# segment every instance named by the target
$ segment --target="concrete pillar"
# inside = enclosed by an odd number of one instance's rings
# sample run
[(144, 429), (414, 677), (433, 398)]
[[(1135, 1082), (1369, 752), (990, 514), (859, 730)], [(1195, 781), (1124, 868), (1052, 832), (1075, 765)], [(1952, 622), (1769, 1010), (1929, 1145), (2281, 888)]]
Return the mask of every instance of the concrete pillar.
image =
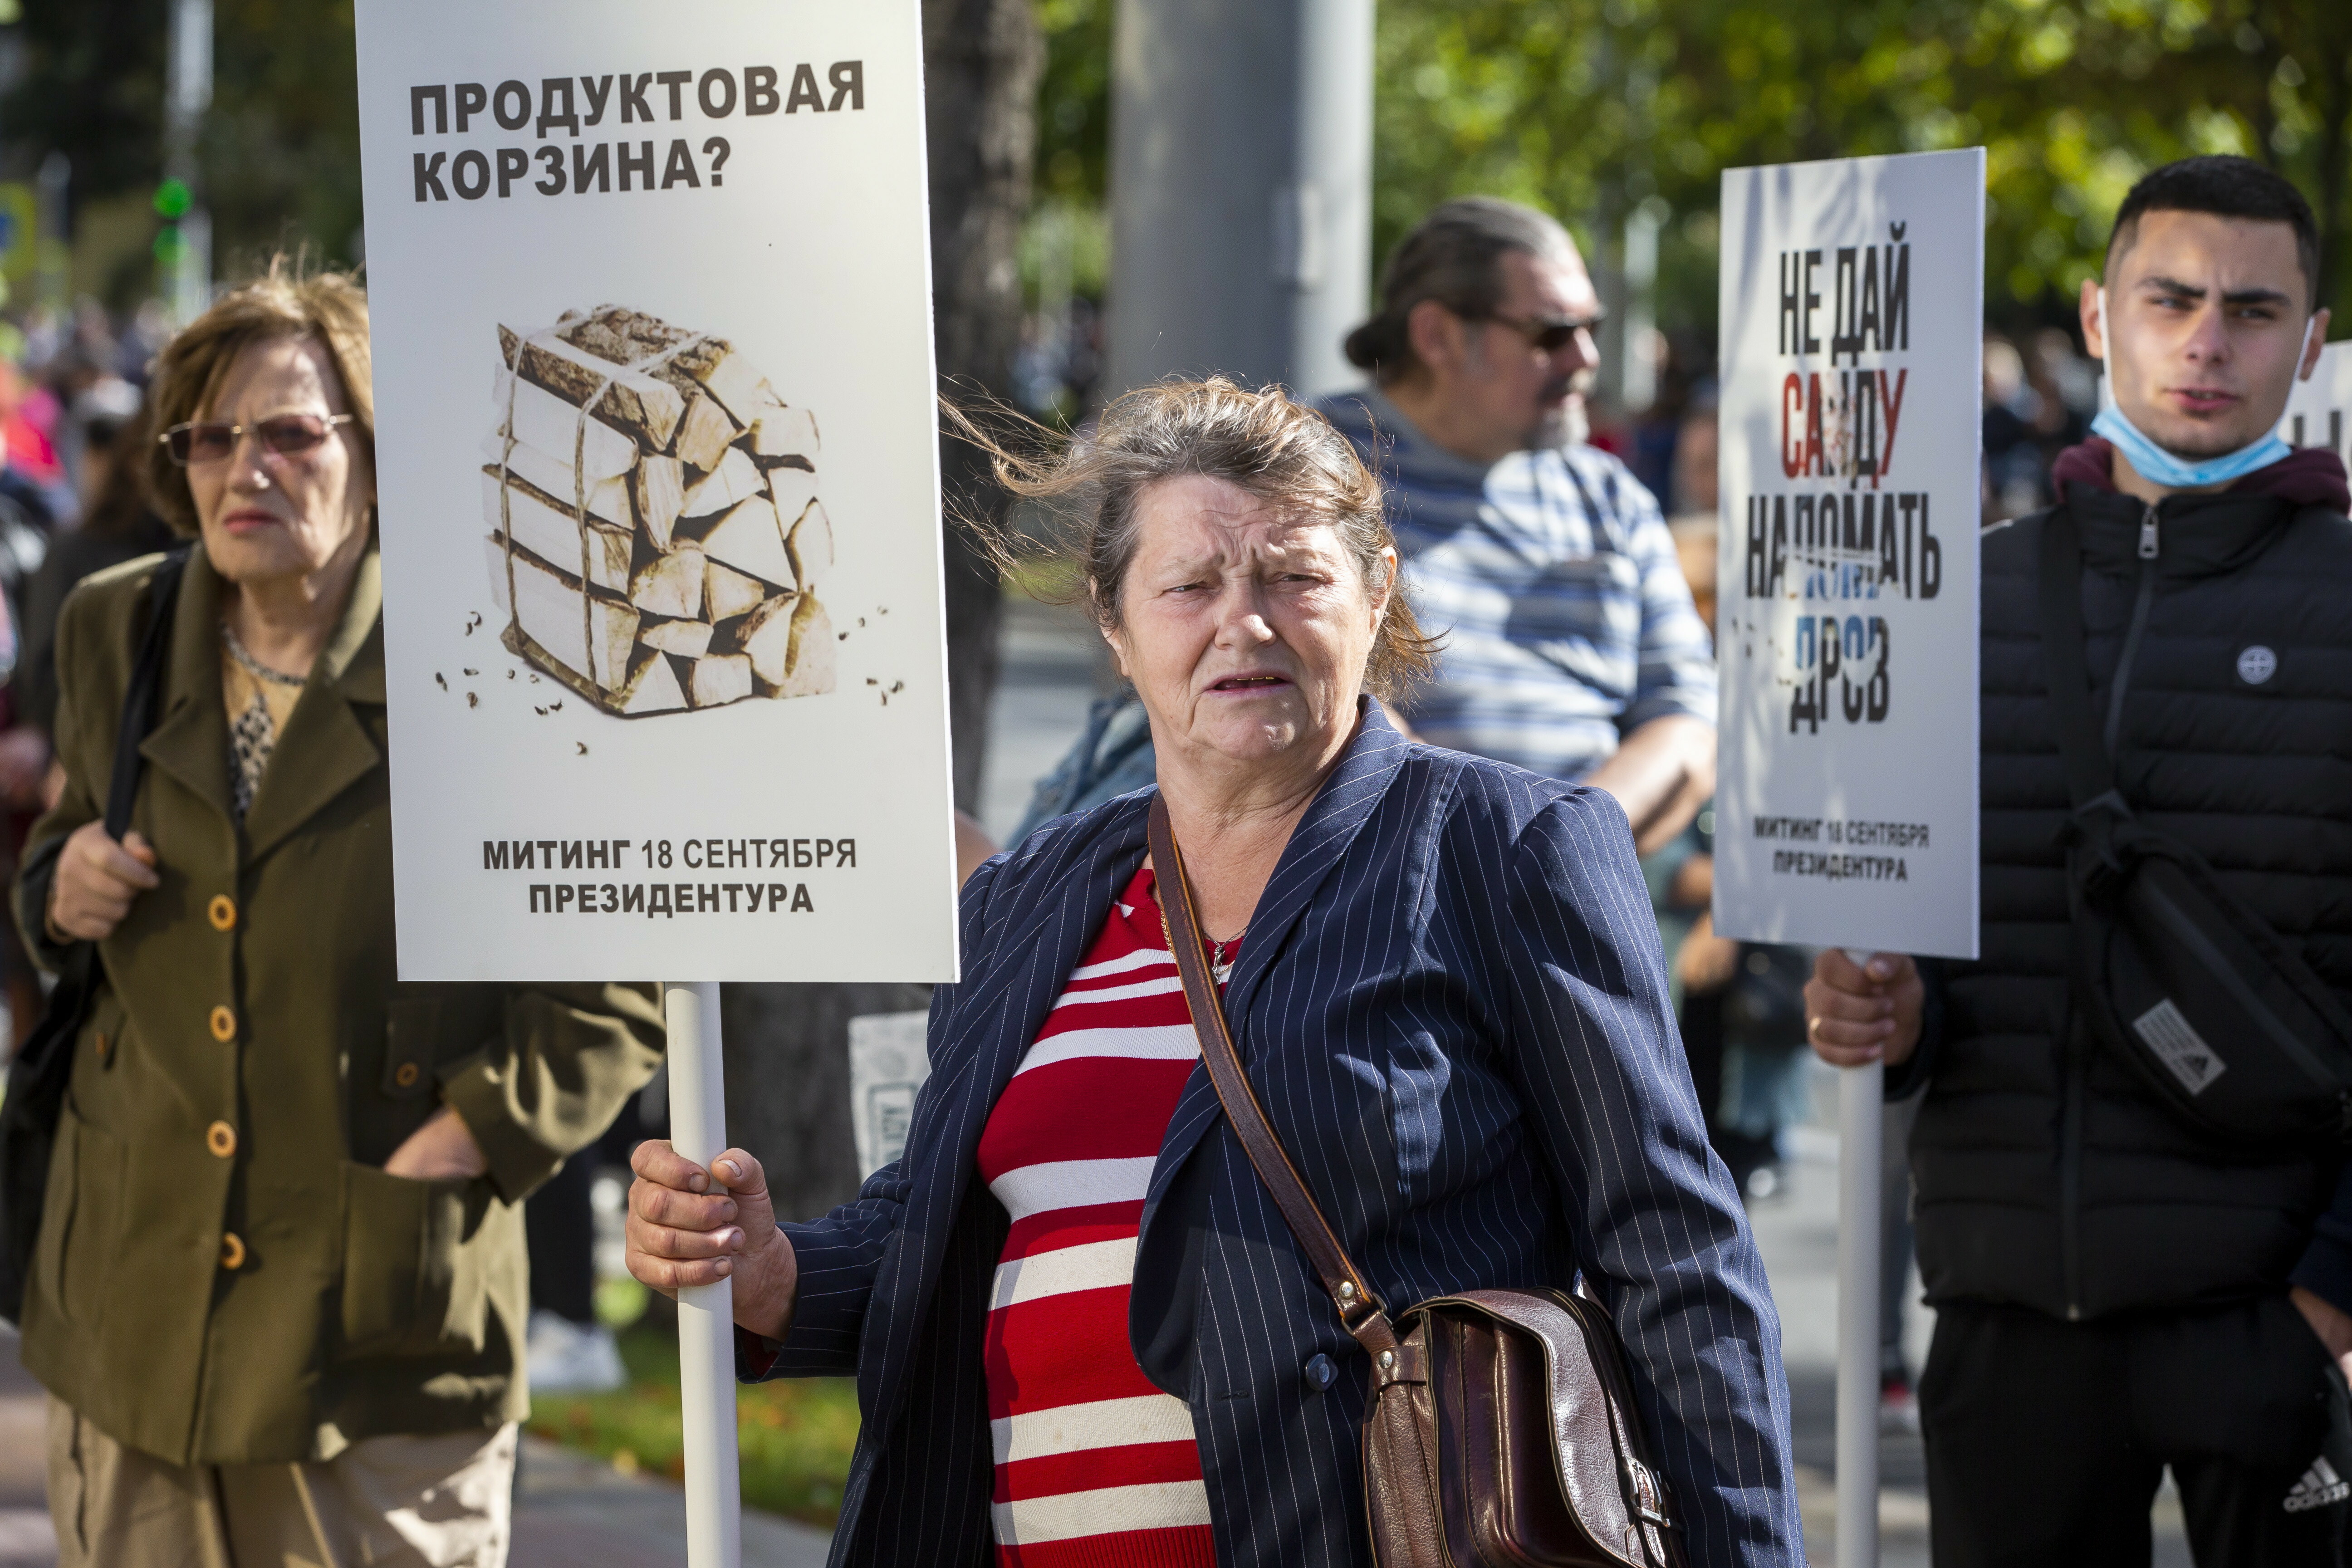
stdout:
[(194, 198), (194, 205), (175, 216), (176, 244), (163, 287), (176, 322), (184, 326), (211, 303), (211, 222), (203, 200), (197, 151), (201, 124), (213, 95), (214, 0), (173, 0), (167, 44), (164, 171), (167, 178), (180, 181)]
[(1113, 394), (1171, 374), (1223, 373), (1250, 384), (1276, 381), (1308, 397), (1361, 383), (1339, 349), (1343, 335), (1367, 315), (1370, 292), (1373, 0), (1119, 0), (1115, 27), (1110, 182), (1113, 255), (1106, 390)]

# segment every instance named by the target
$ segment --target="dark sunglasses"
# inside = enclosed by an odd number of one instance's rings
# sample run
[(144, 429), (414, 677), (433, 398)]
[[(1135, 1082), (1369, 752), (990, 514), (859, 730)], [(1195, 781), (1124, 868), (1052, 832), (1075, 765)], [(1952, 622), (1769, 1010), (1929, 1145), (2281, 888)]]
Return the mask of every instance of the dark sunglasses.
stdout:
[(1590, 317), (1539, 320), (1525, 320), (1496, 314), (1486, 315), (1483, 320), (1506, 327), (1518, 333), (1537, 351), (1547, 355), (1557, 354), (1573, 343), (1580, 333), (1598, 329), (1604, 318), (1596, 312)]
[(336, 426), (353, 422), (355, 416), (293, 413), (268, 416), (249, 426), (222, 421), (184, 422), (171, 427), (157, 437), (175, 463), (184, 467), (225, 461), (233, 454), (238, 436), (249, 431), (265, 453), (289, 458), (310, 454), (324, 443)]

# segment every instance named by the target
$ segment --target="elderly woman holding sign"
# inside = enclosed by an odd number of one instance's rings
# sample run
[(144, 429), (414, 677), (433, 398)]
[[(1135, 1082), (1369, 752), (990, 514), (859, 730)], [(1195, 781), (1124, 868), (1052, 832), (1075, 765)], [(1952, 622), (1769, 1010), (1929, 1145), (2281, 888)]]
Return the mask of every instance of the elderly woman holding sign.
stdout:
[[(93, 944), (97, 979), (76, 1033), (21, 1319), (25, 1363), (51, 1391), (47, 1479), (63, 1563), (120, 1568), (215, 1563), (502, 1565), (528, 1307), (521, 1198), (608, 1122), (658, 1063), (660, 1027), (649, 987), (400, 984), (395, 980), (384, 693), (366, 300), (346, 278), (272, 274), (225, 296), (163, 350), (154, 381), (153, 502), (194, 543), (92, 577), (64, 604), (58, 635), (59, 803), (33, 830), (17, 893), (19, 920), (47, 963), (79, 966)], [(156, 692), (149, 730), (125, 691), (145, 683)]]
[[(778, 1226), (758, 1162), (731, 1149), (700, 1170), (659, 1143), (640, 1146), (628, 1221), (632, 1271), (664, 1289), (731, 1277), (744, 1376), (857, 1373), (866, 1419), (834, 1550), (836, 1563), (1339, 1565), (1424, 1561), (1441, 1530), (1460, 1561), (1482, 1531), (1532, 1562), (1795, 1563), (1801, 1557), (1777, 1321), (1736, 1194), (1713, 1157), (1667, 1012), (1657, 937), (1623, 816), (1607, 795), (1404, 740), (1370, 694), (1429, 658), (1396, 582), (1377, 483), (1323, 419), (1283, 396), (1214, 381), (1133, 393), (1057, 463), (999, 462), (1000, 476), (1029, 496), (1088, 498), (1077, 555), (1097, 621), (1150, 714), (1160, 785), (1046, 826), (963, 888), (963, 981), (938, 990), (907, 1153), (832, 1215)], [(1441, 1455), (1439, 1500), (1411, 1447), (1428, 1432), (1480, 1450)], [(1457, 1400), (1511, 1411), (1507, 1455)], [(1545, 1426), (1543, 1366), (1573, 1398)]]

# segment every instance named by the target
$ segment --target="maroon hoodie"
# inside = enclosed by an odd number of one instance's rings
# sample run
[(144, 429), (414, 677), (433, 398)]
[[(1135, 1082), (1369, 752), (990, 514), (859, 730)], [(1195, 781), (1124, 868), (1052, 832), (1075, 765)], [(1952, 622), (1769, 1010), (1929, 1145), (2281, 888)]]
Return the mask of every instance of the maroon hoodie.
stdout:
[[(2322, 505), (2341, 515), (2352, 511), (2352, 486), (2348, 486), (2345, 464), (2334, 451), (2324, 447), (2305, 447), (2245, 476), (2226, 489), (2230, 494), (2274, 495), (2296, 506)], [(2070, 483), (2112, 492), (2112, 445), (2103, 437), (2094, 437), (2061, 453), (2053, 467), (2053, 484), (2062, 496)]]

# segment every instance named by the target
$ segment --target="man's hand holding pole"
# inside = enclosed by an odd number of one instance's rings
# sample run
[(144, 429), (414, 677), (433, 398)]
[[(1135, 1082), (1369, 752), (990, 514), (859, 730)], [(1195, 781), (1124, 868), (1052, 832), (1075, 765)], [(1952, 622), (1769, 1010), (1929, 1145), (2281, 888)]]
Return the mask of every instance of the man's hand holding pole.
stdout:
[(1839, 1068), (1853, 1068), (1879, 1061), (1892, 1068), (1907, 1061), (1920, 1038), (1924, 987), (1916, 962), (1907, 955), (1877, 952), (1859, 964), (1843, 949), (1832, 948), (1822, 951), (1804, 993), (1809, 1041), (1822, 1059)]

